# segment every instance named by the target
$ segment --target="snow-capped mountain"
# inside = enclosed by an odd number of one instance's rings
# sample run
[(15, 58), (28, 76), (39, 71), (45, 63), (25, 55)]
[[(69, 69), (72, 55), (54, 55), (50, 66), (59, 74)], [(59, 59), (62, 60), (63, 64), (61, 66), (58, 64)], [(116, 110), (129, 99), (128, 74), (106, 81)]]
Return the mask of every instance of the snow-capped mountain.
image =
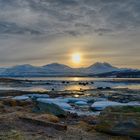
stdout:
[(33, 77), (40, 76), (81, 76), (96, 75), (104, 73), (116, 72), (114, 73), (122, 72), (126, 72), (124, 71), (131, 72), (135, 71), (137, 70), (129, 69), (122, 69), (115, 67), (108, 63), (100, 63), (98, 62), (88, 67), (82, 68), (72, 68), (66, 65), (61, 64), (57, 63), (54, 63), (38, 67), (37, 66), (33, 66), (28, 64), (23, 65), (19, 65), (8, 68), (0, 68), (0, 76), (7, 76), (12, 77), (17, 76), (22, 77), (22, 76), (26, 77), (35, 76)]
[(14, 66), (10, 68), (8, 68), (3, 71), (2, 71), (0, 75), (11, 76), (27, 76), (30, 75), (28, 76), (39, 75), (41, 73), (43, 73), (43, 71), (41, 67), (37, 67), (27, 64), (23, 65), (20, 65)]
[(96, 63), (88, 67), (86, 71), (89, 73), (95, 73), (93, 74), (103, 73), (115, 71), (120, 71), (120, 69), (111, 65), (111, 64), (103, 62), (105, 63), (102, 63), (96, 62)]
[(60, 72), (58, 73), (63, 72), (71, 72), (74, 70), (72, 68), (66, 65), (57, 63), (51, 63), (53, 64), (49, 64), (42, 67), (44, 70), (52, 72)]

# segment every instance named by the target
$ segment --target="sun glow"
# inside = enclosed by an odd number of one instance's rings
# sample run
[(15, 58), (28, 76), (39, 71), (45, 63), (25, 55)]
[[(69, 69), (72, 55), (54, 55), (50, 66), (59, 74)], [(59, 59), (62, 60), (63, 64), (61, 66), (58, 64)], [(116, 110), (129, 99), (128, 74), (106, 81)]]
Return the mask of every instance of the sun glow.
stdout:
[(80, 63), (81, 59), (81, 55), (78, 53), (74, 53), (72, 56), (72, 61), (75, 63)]

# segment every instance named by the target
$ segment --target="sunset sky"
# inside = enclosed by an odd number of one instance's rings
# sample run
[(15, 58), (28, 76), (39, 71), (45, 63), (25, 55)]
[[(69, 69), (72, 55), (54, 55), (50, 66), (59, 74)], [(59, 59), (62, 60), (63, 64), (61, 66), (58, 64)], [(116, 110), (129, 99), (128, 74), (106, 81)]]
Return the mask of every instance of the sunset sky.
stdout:
[(20, 64), (45, 65), (54, 62), (62, 63), (74, 67), (82, 67), (90, 65), (96, 62), (107, 62), (119, 67), (125, 67), (140, 68), (140, 0), (0, 0), (0, 67)]

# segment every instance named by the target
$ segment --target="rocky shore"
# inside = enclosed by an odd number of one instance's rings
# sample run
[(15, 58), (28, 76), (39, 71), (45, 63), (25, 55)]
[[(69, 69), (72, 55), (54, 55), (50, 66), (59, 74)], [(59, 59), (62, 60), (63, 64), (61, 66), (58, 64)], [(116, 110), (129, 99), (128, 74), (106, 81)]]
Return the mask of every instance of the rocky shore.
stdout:
[[(110, 140), (125, 140), (140, 139), (139, 131), (140, 132), (140, 120), (139, 91), (132, 91), (124, 89), (116, 90), (94, 90), (76, 91), (54, 92), (34, 93), (15, 91), (1, 91), (0, 108), (0, 139), (5, 140), (35, 140), (33, 139), (40, 140), (61, 140), (70, 139), (77, 140), (88, 140), (103, 140), (101, 139)], [(97, 102), (99, 106), (93, 106), (97, 104)], [(117, 102), (120, 105), (116, 105)], [(78, 97), (74, 97), (77, 95)]]
[[(97, 89), (81, 90), (58, 91), (54, 91), (34, 92), (30, 91), (8, 90), (1, 90), (0, 93), (0, 140), (104, 140), (139, 140), (140, 138), (140, 90), (121, 89), (101, 88)], [(9, 80), (5, 79), (5, 82), (12, 83), (10, 79)], [(15, 84), (19, 83), (19, 81), (14, 80)], [(21, 80), (19, 84), (23, 84)]]

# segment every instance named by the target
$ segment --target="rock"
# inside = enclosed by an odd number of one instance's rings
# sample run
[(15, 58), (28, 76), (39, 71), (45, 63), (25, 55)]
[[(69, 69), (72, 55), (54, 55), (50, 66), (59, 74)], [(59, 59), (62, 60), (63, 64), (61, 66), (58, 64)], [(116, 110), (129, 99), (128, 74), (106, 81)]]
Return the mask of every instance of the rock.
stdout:
[(60, 102), (67, 103), (68, 101), (68, 99), (58, 98), (39, 98), (36, 100), (41, 102), (48, 103), (53, 103)]
[(103, 110), (107, 107), (112, 106), (120, 106), (124, 105), (121, 103), (110, 101), (99, 101), (97, 102), (96, 102), (91, 105), (91, 109), (96, 110), (98, 111)]
[(27, 101), (21, 100), (8, 99), (4, 99), (3, 102), (4, 105), (13, 106), (13, 107), (16, 106), (27, 106), (32, 104), (32, 102), (28, 100)]
[(43, 98), (49, 98), (49, 95), (45, 94), (29, 94), (28, 97), (32, 99)]
[(25, 140), (24, 134), (23, 134), (19, 131), (12, 129), (11, 130), (7, 132), (7, 131), (0, 133), (0, 140)]
[(30, 117), (19, 117), (20, 119), (26, 122), (32, 123), (38, 125), (49, 127), (51, 127), (60, 131), (61, 130), (67, 130), (67, 126), (63, 124), (55, 123), (41, 120)]
[(102, 87), (97, 87), (97, 89), (102, 90), (104, 88)]
[(105, 87), (105, 89), (110, 90), (112, 88), (110, 87)]
[(40, 115), (36, 117), (35, 118), (39, 120), (50, 121), (48, 122), (58, 123), (60, 120), (58, 117), (51, 114), (43, 114), (41, 115)]
[(124, 135), (132, 137), (139, 139), (140, 139), (140, 106), (123, 106), (121, 107), (110, 107), (106, 109), (99, 115), (98, 119), (99, 123), (97, 125), (95, 129), (98, 131), (103, 132), (110, 134), (117, 135)]
[(91, 105), (91, 109), (99, 111), (103, 110), (107, 107), (116, 106), (140, 106), (140, 103), (138, 102), (132, 102), (126, 103), (122, 103), (111, 101), (98, 101), (100, 102), (96, 102)]
[(49, 103), (50, 102), (46, 102), (36, 101), (36, 106), (33, 108), (33, 112), (42, 113), (47, 113), (52, 114), (56, 116), (66, 116), (67, 114), (62, 108), (55, 104), (51, 102)]
[(59, 98), (61, 99), (57, 98), (53, 99), (53, 98), (48, 99), (44, 99), (38, 98), (37, 101), (45, 103), (52, 103), (59, 106), (61, 108), (65, 110), (69, 110), (72, 109), (72, 106), (67, 103), (68, 101), (64, 99)]
[(95, 100), (94, 98), (95, 102), (102, 101), (107, 101), (107, 98), (95, 98)]
[(83, 101), (78, 101), (74, 103), (80, 106), (88, 105), (87, 104), (87, 102)]
[(94, 126), (93, 125), (89, 125), (89, 124), (83, 121), (79, 121), (77, 125), (75, 126), (78, 128), (83, 130), (87, 132), (95, 132)]
[(87, 102), (87, 99), (81, 98), (74, 98), (70, 97), (72, 98), (66, 98), (68, 101), (68, 103), (74, 103), (80, 101)]
[(53, 103), (57, 105), (60, 107), (65, 110), (71, 110), (72, 108), (72, 106), (67, 103), (57, 102)]
[(3, 102), (4, 105), (13, 106), (17, 106), (17, 101), (13, 99), (4, 99)]
[(97, 116), (93, 115), (89, 116), (84, 116), (82, 120), (87, 123), (93, 125), (97, 124)]
[(30, 98), (27, 96), (24, 95), (20, 96), (16, 96), (13, 98), (11, 99), (18, 100), (28, 100)]

